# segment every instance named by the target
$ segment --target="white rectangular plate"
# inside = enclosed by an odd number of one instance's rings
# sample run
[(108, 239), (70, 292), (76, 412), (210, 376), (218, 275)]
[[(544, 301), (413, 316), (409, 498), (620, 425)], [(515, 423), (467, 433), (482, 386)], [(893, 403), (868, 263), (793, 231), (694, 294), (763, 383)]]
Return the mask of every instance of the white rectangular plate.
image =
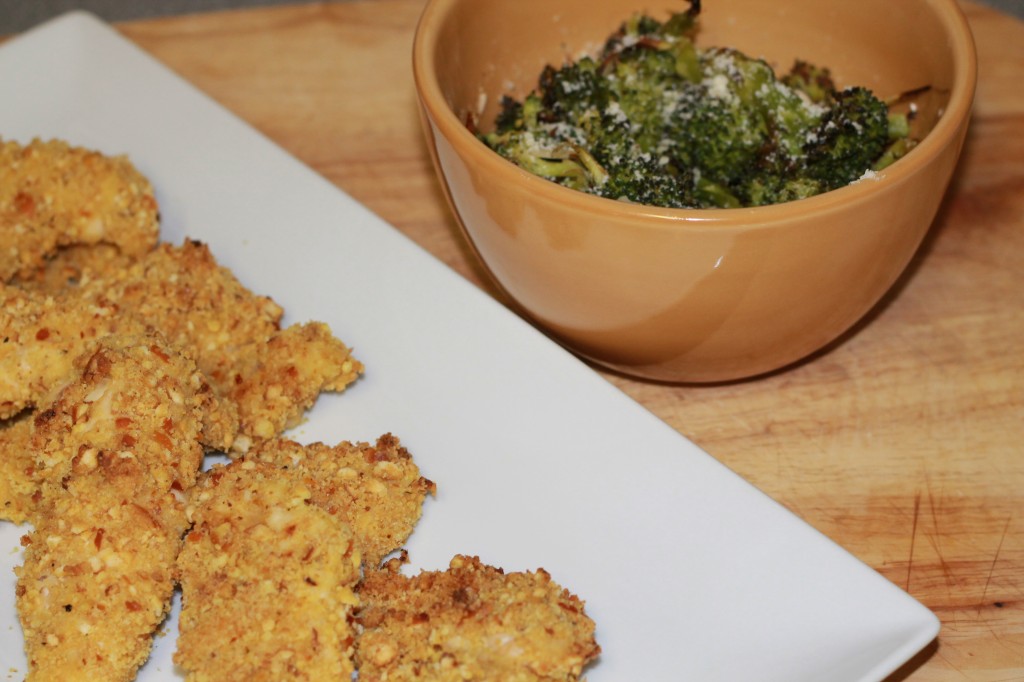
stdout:
[[(438, 489), (408, 546), (414, 570), (444, 568), (455, 553), (473, 554), (510, 572), (545, 567), (559, 582), (585, 599), (604, 653), (588, 673), (589, 682), (696, 680), (705, 681), (851, 682), (883, 679), (935, 637), (939, 623), (931, 612), (690, 443), (553, 343), (428, 255), (388, 225), (89, 14), (70, 13), (0, 46), (0, 136), (18, 141), (55, 137), (112, 154), (127, 154), (155, 184), (167, 242), (198, 238), (250, 288), (283, 304), (287, 322), (325, 320), (367, 366), (366, 376), (343, 395), (323, 397), (294, 437), (306, 441), (372, 440), (386, 432), (397, 434)], [(14, 605), (12, 567), (20, 561), (19, 537), (26, 529), (0, 523), (0, 670), (26, 670)], [(139, 680), (180, 680), (171, 660), (177, 623), (171, 618)]]

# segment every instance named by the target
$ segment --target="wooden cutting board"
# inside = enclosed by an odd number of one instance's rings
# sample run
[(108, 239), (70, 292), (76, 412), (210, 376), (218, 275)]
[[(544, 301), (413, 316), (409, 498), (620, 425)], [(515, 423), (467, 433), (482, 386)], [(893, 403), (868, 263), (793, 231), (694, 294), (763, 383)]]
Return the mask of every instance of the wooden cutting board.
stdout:
[[(935, 611), (944, 624), (937, 642), (891, 679), (918, 682), (1024, 680), (1024, 23), (996, 11), (964, 3), (979, 49), (980, 77), (974, 118), (958, 173), (929, 236), (903, 278), (863, 323), (821, 354), (787, 371), (753, 381), (713, 386), (667, 386), (605, 376), (675, 428)], [(494, 294), (461, 240), (441, 195), (420, 134), (410, 66), (411, 40), (424, 0), (375, 0), (269, 8), (132, 22), (118, 26), (131, 39), (398, 228), (465, 277)]]

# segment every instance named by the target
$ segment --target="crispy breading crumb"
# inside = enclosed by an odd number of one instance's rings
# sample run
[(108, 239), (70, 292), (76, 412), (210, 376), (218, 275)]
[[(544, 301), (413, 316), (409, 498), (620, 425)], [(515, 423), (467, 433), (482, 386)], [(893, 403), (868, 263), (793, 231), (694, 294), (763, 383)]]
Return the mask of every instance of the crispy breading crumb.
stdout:
[(33, 453), (30, 443), (33, 425), (31, 416), (26, 414), (18, 417), (0, 422), (0, 520), (21, 523), (27, 521), (35, 506), (34, 496), (38, 490), (33, 477), (35, 464)]
[(265, 342), (279, 330), (283, 309), (269, 297), (256, 295), (241, 284), (232, 272), (218, 263), (206, 244), (195, 240), (186, 240), (179, 246), (162, 243), (127, 267), (89, 271), (89, 277), (77, 287), (78, 294), (89, 301), (110, 301), (142, 322), (159, 330), (172, 345), (185, 349), (212, 381), (223, 382), (239, 348), (249, 344)]
[(12, 417), (25, 409), (49, 403), (57, 391), (75, 375), (75, 361), (92, 351), (101, 339), (115, 333), (132, 335), (144, 333), (146, 328), (133, 318), (118, 314), (116, 306), (107, 300), (86, 302), (42, 295), (0, 283), (0, 327), (3, 331), (0, 337), (0, 418)]
[(158, 330), (173, 345), (192, 357), (208, 377), (213, 388), (236, 404), (243, 439), (210, 445), (243, 452), (254, 442), (274, 437), (297, 424), (323, 391), (342, 391), (360, 375), (364, 367), (324, 323), (314, 322), (279, 329), (282, 309), (268, 297), (254, 295), (213, 258), (205, 244), (187, 240), (179, 247), (162, 244), (126, 269), (89, 273), (87, 280), (54, 296), (4, 285), (0, 292), (4, 305), (0, 313), (0, 328), (7, 330), (0, 351), (0, 418), (11, 416), (26, 408), (42, 403), (71, 371), (74, 358), (89, 350), (100, 337), (115, 333), (138, 333), (150, 329)]
[(177, 565), (184, 600), (174, 661), (185, 669), (189, 682), (309, 680), (348, 680), (351, 675), (354, 636), (348, 614), (357, 603), (354, 588), (360, 576), (360, 559), (348, 525), (311, 502), (314, 495), (301, 474), (264, 462), (237, 460), (225, 466), (218, 465), (204, 475), (190, 494), (189, 514), (195, 525), (186, 537)]
[[(121, 313), (117, 304), (105, 299), (84, 302), (76, 297), (55, 297), (0, 284), (0, 329), (4, 330), (0, 342), (0, 419), (31, 418), (54, 399), (57, 393), (76, 378), (82, 370), (82, 365), (106, 339), (147, 334), (149, 328), (132, 316)], [(24, 467), (10, 460), (19, 454), (6, 455), (15, 445), (9, 441), (22, 431), (0, 429), (0, 453), (8, 462), (0, 464), (11, 478), (9, 486), (0, 485), (0, 517), (16, 520), (29, 511), (25, 506), (32, 498), (16, 491), (32, 485)], [(208, 382), (204, 381), (198, 390), (210, 393), (204, 419), (203, 443), (209, 447), (227, 449), (232, 443), (239, 427), (234, 405), (213, 395)], [(18, 517), (5, 515), (5, 510), (19, 507)]]
[(112, 336), (102, 339), (83, 364), (82, 374), (63, 389), (54, 403), (36, 415), (32, 444), (36, 452), (37, 476), (44, 486), (44, 498), (51, 492), (59, 496), (68, 476), (89, 473), (100, 454), (138, 458), (162, 490), (182, 491), (194, 485), (203, 454), (201, 435), (209, 413), (220, 411), (220, 399), (211, 392), (204, 376), (191, 359), (174, 349), (158, 334), (133, 336)]
[(89, 281), (92, 277), (119, 270), (126, 269), (139, 258), (122, 252), (114, 245), (103, 243), (95, 244), (77, 244), (61, 247), (49, 255), (44, 265), (32, 273), (15, 277), (9, 282), (23, 289), (46, 295), (58, 295), (63, 294)]
[(13, 141), (0, 141), (0, 281), (7, 281), (16, 275), (31, 276), (57, 248), (72, 244), (110, 243), (125, 253), (139, 256), (157, 244), (159, 228), (158, 208), (150, 182), (123, 156), (106, 156), (95, 151), (71, 146), (61, 140), (43, 141), (35, 139), (25, 146)]
[(135, 482), (140, 473), (128, 465), (75, 482), (28, 537), (23, 566), (18, 568), (17, 603), (29, 666), (28, 682), (65, 682), (69, 680), (103, 680), (113, 682), (132, 680), (149, 655), (153, 635), (169, 609), (174, 586), (171, 569), (180, 546), (181, 522), (166, 519), (175, 515), (153, 511), (170, 506), (166, 496), (158, 497), (146, 488), (138, 490)]
[[(249, 437), (252, 443), (276, 437), (300, 423), (304, 414), (324, 391), (341, 391), (357, 379), (363, 370), (362, 364), (352, 356), (350, 349), (332, 335), (326, 323), (310, 322), (285, 328), (262, 343), (254, 343), (237, 349), (232, 358), (233, 363), (229, 380), (219, 386), (225, 395), (238, 406), (241, 433)], [(247, 443), (239, 442), (233, 450), (244, 453)]]
[(227, 268), (219, 265), (204, 243), (188, 239), (179, 247), (162, 244), (126, 271), (91, 277), (82, 294), (92, 300), (113, 300), (122, 309), (165, 334), (171, 342), (193, 356), (216, 390), (237, 405), (242, 437), (234, 449), (243, 452), (251, 443), (279, 435), (297, 425), (322, 391), (342, 391), (358, 377), (364, 369), (345, 344), (333, 336), (326, 323), (312, 322), (280, 329), (283, 309), (269, 297), (257, 295), (245, 288)]
[(36, 415), (31, 439), (42, 496), (31, 518), (35, 528), (27, 537), (24, 564), (17, 569), (17, 605), (30, 666), (28, 680), (39, 682), (94, 679), (116, 682), (134, 679), (137, 669), (148, 657), (155, 631), (168, 612), (173, 591), (173, 567), (187, 524), (183, 492), (195, 484), (203, 454), (200, 439), (204, 411), (210, 398), (195, 364), (154, 337), (109, 337), (90, 356), (79, 379), (63, 389), (54, 404)]
[(304, 445), (285, 439), (275, 439), (260, 444), (249, 453), (249, 458), (294, 470), (308, 478), (313, 502), (352, 525), (360, 552), (369, 566), (377, 567), (386, 555), (401, 547), (411, 534), (421, 515), (425, 497), (435, 493), (435, 484), (422, 476), (412, 457), (395, 436), (388, 434), (380, 437), (375, 444), (342, 442), (334, 446), (318, 443)]
[(53, 295), (1, 285), (0, 328), (5, 329), (6, 342), (0, 345), (0, 419), (42, 402), (68, 373), (74, 359), (91, 348), (99, 337), (114, 333), (136, 333), (155, 328), (174, 346), (194, 359), (216, 391), (236, 404), (243, 438), (223, 445), (242, 453), (254, 442), (272, 438), (297, 425), (323, 391), (340, 392), (357, 379), (364, 369), (345, 344), (333, 336), (327, 324), (312, 322), (280, 329), (282, 310), (272, 299), (249, 292), (228, 269), (218, 265), (206, 245), (189, 239), (179, 247), (162, 244), (125, 269), (90, 270), (86, 279)]
[(545, 570), (509, 574), (484, 564), (476, 557), (456, 555), (447, 571), (426, 571), (409, 578), (398, 572), (401, 560), (390, 560), (384, 570), (368, 572), (359, 591), (361, 605), (357, 619), (363, 629), (358, 639), (356, 657), (360, 682), (399, 682), (429, 680), (433, 682), (463, 682), (467, 680), (501, 680), (505, 682), (571, 682), (579, 679), (585, 665), (601, 652), (594, 638), (595, 623), (584, 613), (584, 602), (556, 584)]

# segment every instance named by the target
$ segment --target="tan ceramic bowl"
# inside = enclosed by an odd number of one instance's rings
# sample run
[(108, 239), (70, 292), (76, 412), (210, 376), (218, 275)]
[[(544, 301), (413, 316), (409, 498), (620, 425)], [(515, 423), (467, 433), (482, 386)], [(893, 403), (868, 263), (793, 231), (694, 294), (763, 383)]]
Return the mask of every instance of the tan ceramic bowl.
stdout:
[(956, 164), (968, 124), (976, 77), (975, 51), (969, 29), (954, 0), (713, 0), (704, 2), (698, 46), (732, 46), (787, 70), (796, 57), (830, 67), (839, 85), (864, 85), (883, 98), (930, 84), (916, 121), (928, 133), (919, 146), (872, 181), (864, 181), (817, 197), (781, 205), (746, 209), (685, 210), (643, 207), (580, 193), (530, 175), (488, 149), (463, 125), (468, 112), (478, 115), (483, 129), (493, 120), (503, 93), (521, 96), (534, 87), (542, 67), (596, 48), (630, 13), (646, 9), (662, 20), (680, 1), (652, 5), (646, 0), (428, 0), (418, 28), (414, 48), (414, 69), (428, 142), (454, 214), (484, 266), (525, 316), (579, 355), (631, 375), (675, 382), (710, 382), (748, 377), (787, 366), (830, 343), (870, 311), (903, 271), (932, 222)]

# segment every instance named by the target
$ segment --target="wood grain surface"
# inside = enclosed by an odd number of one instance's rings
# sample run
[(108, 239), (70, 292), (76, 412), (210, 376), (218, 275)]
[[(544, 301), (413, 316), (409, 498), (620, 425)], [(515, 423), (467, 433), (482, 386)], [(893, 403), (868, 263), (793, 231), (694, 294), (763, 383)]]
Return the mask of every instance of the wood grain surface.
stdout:
[[(960, 167), (937, 221), (905, 276), (864, 322), (824, 352), (788, 370), (752, 381), (710, 386), (657, 385), (606, 374), (608, 379), (693, 441), (935, 611), (944, 625), (938, 640), (891, 679), (918, 681), (1024, 681), (1024, 78), (1024, 23), (992, 10), (965, 3), (979, 48), (980, 78), (974, 119)], [(120, 24), (125, 35), (395, 226), (469, 280), (495, 294), (463, 244), (442, 197), (421, 137), (410, 65), (411, 41), (424, 0), (376, 0), (237, 11)]]

